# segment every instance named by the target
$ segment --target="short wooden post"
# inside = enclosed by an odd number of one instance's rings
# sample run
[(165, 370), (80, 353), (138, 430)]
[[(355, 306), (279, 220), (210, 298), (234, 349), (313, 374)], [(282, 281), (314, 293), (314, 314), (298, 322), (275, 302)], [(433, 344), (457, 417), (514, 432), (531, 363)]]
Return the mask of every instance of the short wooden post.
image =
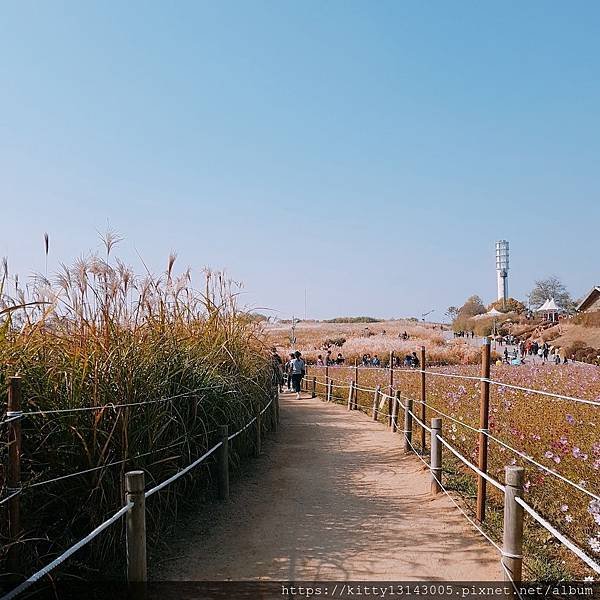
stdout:
[(327, 401), (330, 402), (333, 400), (333, 381), (332, 379), (328, 377), (327, 380), (328, 381), (327, 386)]
[(433, 495), (439, 494), (442, 490), (441, 484), (442, 478), (442, 444), (438, 437), (441, 436), (442, 430), (442, 418), (433, 418), (431, 421), (431, 446), (430, 453), (431, 491)]
[(353, 404), (354, 390), (354, 381), (351, 381), (350, 383), (348, 395), (347, 410), (350, 411), (353, 409)]
[(503, 548), (501, 561), (505, 568), (504, 581), (522, 582), (522, 549), (523, 527), (523, 508), (516, 502), (515, 498), (521, 498), (523, 494), (523, 488), (524, 468), (517, 466), (505, 466), (505, 473), (504, 529), (503, 536)]
[(229, 454), (228, 450), (229, 446), (228, 433), (228, 425), (223, 425), (218, 427), (221, 440), (221, 445), (218, 450), (218, 485), (219, 499), (224, 502), (227, 502), (229, 498)]
[(145, 486), (144, 472), (140, 470), (127, 472), (125, 477), (126, 503), (132, 502), (133, 506), (126, 514), (126, 539), (127, 561), (127, 581), (133, 583), (147, 582), (146, 533), (145, 504), (144, 490)]
[(398, 390), (395, 394), (393, 402), (392, 413), (392, 424), (391, 428), (393, 434), (397, 431), (398, 408), (400, 401), (400, 391)]
[[(426, 393), (425, 364), (426, 359), (425, 346), (420, 346), (421, 380), (421, 392), (420, 396), (421, 404), (421, 420), (424, 425), (427, 421), (426, 412)], [(426, 431), (424, 427), (421, 427), (421, 453), (425, 455), (426, 449)]]
[(390, 350), (389, 359), (389, 389), (388, 396), (389, 396), (387, 404), (388, 410), (388, 427), (392, 427), (393, 398), (394, 394), (393, 390), (394, 376), (394, 352)]
[(378, 415), (379, 403), (379, 399), (381, 387), (382, 386), (378, 385), (377, 386), (374, 393), (373, 404), (372, 421), (377, 421), (378, 420), (377, 415)]
[[(487, 473), (488, 453), (488, 439), (486, 435), (488, 431), (489, 413), (490, 386), (489, 382), (490, 370), (490, 342), (489, 337), (485, 337), (482, 349), (481, 376), (483, 379), (480, 383), (480, 428), (478, 444), (478, 467), (482, 472)], [(484, 477), (478, 475), (477, 496), (477, 507), (476, 514), (478, 521), (483, 522), (485, 518), (486, 496), (486, 481)]]
[(262, 416), (260, 411), (260, 407), (258, 404), (256, 409), (255, 434), (254, 457), (259, 457), (261, 453), (262, 443)]
[(353, 405), (354, 410), (358, 410), (358, 389), (359, 381), (358, 374), (359, 376), (358, 369), (359, 371), (358, 363), (358, 359), (355, 359), (354, 364), (355, 377), (354, 378), (355, 384), (354, 403), (354, 407)]
[(406, 398), (406, 408), (404, 414), (404, 452), (407, 453), (411, 452), (412, 434), (412, 417), (411, 412), (413, 408), (413, 400), (410, 398)]
[(275, 433), (277, 431), (279, 419), (279, 407), (278, 403), (279, 397), (279, 392), (277, 388), (273, 392), (271, 398), (271, 411), (272, 429)]
[(8, 423), (8, 464), (6, 484), (8, 493), (14, 494), (8, 501), (8, 537), (10, 544), (7, 556), (7, 565), (10, 572), (15, 573), (19, 571), (21, 549), (18, 541), (21, 535), (20, 502), (20, 493), (16, 493), (21, 489), (21, 450), (22, 446), (21, 409), (21, 377), (11, 376), (8, 381), (7, 418), (16, 417)]
[(316, 377), (313, 377), (312, 380), (312, 390), (311, 397), (314, 398), (316, 397)]

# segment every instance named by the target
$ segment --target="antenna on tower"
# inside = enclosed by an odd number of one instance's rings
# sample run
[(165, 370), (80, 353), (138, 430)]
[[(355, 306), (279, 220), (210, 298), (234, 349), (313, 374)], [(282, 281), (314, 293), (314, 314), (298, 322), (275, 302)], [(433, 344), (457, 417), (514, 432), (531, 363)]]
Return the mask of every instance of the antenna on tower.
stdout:
[(497, 280), (498, 300), (503, 300), (503, 307), (506, 307), (506, 303), (508, 299), (508, 281), (509, 259), (509, 242), (505, 240), (500, 240), (496, 242), (496, 262)]

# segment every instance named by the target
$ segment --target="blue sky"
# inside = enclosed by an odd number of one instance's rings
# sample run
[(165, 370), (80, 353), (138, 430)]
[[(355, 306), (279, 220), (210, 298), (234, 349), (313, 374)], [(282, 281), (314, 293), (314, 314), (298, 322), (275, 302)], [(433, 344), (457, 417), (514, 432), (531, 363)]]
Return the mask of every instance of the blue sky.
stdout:
[(535, 279), (557, 273), (576, 297), (600, 282), (598, 262), (600, 139), (600, 5), (595, 2), (265, 2), (16, 2), (0, 3), (0, 253), (22, 277), (44, 269), (43, 232), (50, 234), (49, 271), (98, 246), (97, 231), (110, 226), (125, 236), (118, 254), (140, 270), (138, 254), (156, 271), (164, 268), (170, 250), (178, 251), (178, 266), (226, 268), (231, 277), (245, 283), (244, 303), (273, 309), (278, 316), (303, 315), (306, 288), (309, 316), (324, 318), (339, 315), (412, 316), (435, 308), (434, 318), (475, 292), (489, 302), (495, 296), (494, 241), (504, 237), (512, 243), (510, 293), (523, 299)]

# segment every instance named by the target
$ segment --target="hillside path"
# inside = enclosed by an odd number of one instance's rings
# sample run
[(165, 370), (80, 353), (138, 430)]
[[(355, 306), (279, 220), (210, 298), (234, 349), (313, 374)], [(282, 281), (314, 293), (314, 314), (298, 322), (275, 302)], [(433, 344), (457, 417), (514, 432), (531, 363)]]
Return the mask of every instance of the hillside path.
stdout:
[(445, 495), (432, 499), (429, 493), (429, 474), (415, 456), (401, 453), (401, 435), (393, 435), (383, 426), (358, 411), (348, 412), (343, 406), (304, 396), (299, 401), (291, 394), (282, 394), (280, 402), (281, 423), (278, 433), (268, 435), (261, 458), (255, 460), (251, 469), (232, 480), (231, 501), (226, 506), (214, 506), (205, 514), (191, 519), (170, 546), (169, 554), (152, 575), (155, 580), (248, 580), (265, 579), (288, 580), (429, 580), (496, 581), (502, 579), (498, 554), (473, 529)]

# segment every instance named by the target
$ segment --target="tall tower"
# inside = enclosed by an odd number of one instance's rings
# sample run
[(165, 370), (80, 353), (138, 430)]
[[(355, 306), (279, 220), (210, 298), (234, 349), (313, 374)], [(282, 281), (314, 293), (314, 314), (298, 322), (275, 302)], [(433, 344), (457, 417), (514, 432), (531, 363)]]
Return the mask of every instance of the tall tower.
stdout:
[(509, 259), (509, 242), (505, 240), (500, 240), (496, 242), (496, 262), (497, 280), (498, 300), (502, 300), (506, 303), (508, 296), (508, 281)]

